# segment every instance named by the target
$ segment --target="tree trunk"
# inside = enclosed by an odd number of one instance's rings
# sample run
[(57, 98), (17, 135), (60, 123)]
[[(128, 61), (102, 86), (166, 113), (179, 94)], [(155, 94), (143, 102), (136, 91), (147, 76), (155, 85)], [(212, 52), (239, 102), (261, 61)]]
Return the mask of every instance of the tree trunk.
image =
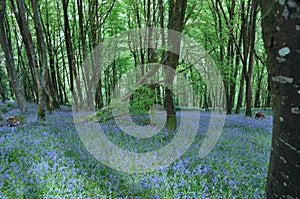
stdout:
[[(44, 18), (40, 18), (41, 21), (43, 25), (43, 29), (41, 26), (39, 29), (43, 30), (45, 34), (43, 36), (46, 43), (44, 46), (47, 47), (49, 60), (49, 68), (47, 65), (46, 72), (46, 85), (45, 87), (48, 94), (49, 98), (51, 97), (52, 98), (48, 101), (52, 101), (52, 103), (48, 103), (48, 106), (52, 106), (54, 110), (55, 109), (59, 109), (60, 105), (58, 101), (59, 96), (58, 89), (58, 85), (56, 77), (56, 73), (58, 73), (59, 72), (55, 70), (55, 56), (57, 53), (57, 49), (55, 49), (55, 44), (56, 40), (51, 38), (55, 34), (51, 33), (49, 21), (49, 13), (47, 8), (46, 10), (46, 24), (44, 24), (43, 19)], [(49, 111), (52, 108), (48, 107)]]
[(236, 114), (240, 114), (240, 109), (242, 105), (243, 98), (244, 88), (244, 81), (245, 83), (244, 77), (244, 73), (242, 72), (240, 81), (240, 85), (239, 90), (237, 102), (235, 113)]
[(252, 89), (251, 76), (250, 78), (249, 76), (245, 78), (246, 86), (246, 99), (245, 101), (246, 105), (245, 116), (247, 116), (251, 117), (252, 115), (252, 109), (251, 111), (252, 105)]
[[(5, 102), (6, 96), (5, 88), (4, 87), (3, 82), (2, 69), (0, 69), (0, 93), (2, 102)], [(1, 39), (1, 35), (0, 37)]]
[(266, 100), (265, 107), (271, 107), (272, 96), (271, 98), (272, 94), (270, 85), (270, 81), (268, 81), (268, 87), (267, 85), (268, 91)]
[[(166, 82), (168, 86), (172, 86), (176, 68), (177, 68), (180, 52), (181, 39), (180, 36), (169, 31), (168, 34), (168, 45), (172, 48), (172, 52), (168, 51), (166, 60), (164, 64), (165, 64), (175, 70), (173, 71), (167, 70), (167, 80)], [(187, 4), (187, 0), (176, 0), (176, 2), (171, 1), (169, 12), (169, 21), (168, 28), (179, 33), (181, 33), (184, 27), (185, 12)], [(176, 116), (174, 103), (173, 99), (173, 95), (170, 89), (166, 87), (165, 94), (165, 100), (167, 116), (166, 121), (166, 125), (167, 129), (171, 131), (176, 129)]]
[(72, 42), (71, 37), (68, 14), (68, 8), (69, 0), (62, 0), (63, 7), (64, 23), (64, 31), (67, 54), (69, 69), (70, 85), (70, 89), (72, 93), (74, 106), (76, 111), (78, 110), (78, 103), (77, 94), (75, 91), (74, 82), (75, 70), (76, 70), (75, 65), (75, 59), (73, 53), (73, 46)]
[(262, 23), (263, 29), (263, 36), (267, 53), (267, 59), (270, 84), (271, 84), (273, 107), (274, 114), (273, 121), (273, 129), (272, 144), (268, 174), (266, 188), (266, 198), (300, 198), (300, 127), (299, 123), (300, 119), (300, 72), (299, 68), (300, 58), (299, 54), (300, 50), (300, 38), (299, 17), (300, 1), (276, 1), (262, 0), (262, 13), (263, 19)]
[(103, 108), (104, 105), (103, 100), (102, 90), (101, 77), (99, 79), (99, 83), (97, 85), (95, 96), (95, 104), (96, 108), (100, 109)]
[(244, 27), (244, 55), (243, 70), (245, 78), (246, 86), (246, 107), (245, 116), (252, 116), (252, 110), (251, 112), (252, 104), (252, 78), (253, 62), (254, 54), (255, 38), (256, 22), (257, 14), (258, 2), (255, 0), (251, 0), (253, 1), (249, 1), (249, 5), (251, 5), (250, 9), (250, 13), (249, 22), (244, 22), (246, 23)]
[(261, 94), (260, 92), (262, 88), (261, 87), (263, 76), (263, 71), (260, 71), (257, 76), (258, 76), (257, 78), (257, 82), (255, 95), (254, 102), (254, 107), (259, 108), (257, 107), (261, 107), (261, 103), (260, 98)]
[(32, 0), (32, 4), (34, 16), (34, 21), (37, 39), (37, 44), (39, 51), (42, 66), (39, 67), (42, 69), (41, 80), (43, 85), (42, 86), (43, 90), (39, 91), (39, 92), (41, 96), (43, 91), (45, 97), (45, 90), (46, 91), (48, 98), (48, 109), (51, 114), (51, 111), (59, 106), (55, 97), (52, 90), (52, 82), (50, 81), (50, 77), (48, 69), (48, 65), (47, 54), (46, 50), (47, 48), (45, 41), (45, 38), (40, 18), (37, 6), (37, 0)]
[(13, 0), (11, 0), (11, 5), (17, 20), (19, 27), (25, 46), (28, 59), (29, 63), (30, 66), (34, 68), (35, 77), (37, 82), (38, 92), (38, 119), (40, 120), (44, 120), (45, 118), (45, 98), (44, 85), (42, 81), (41, 74), (40, 69), (38, 65), (37, 57), (33, 40), (27, 20), (25, 13), (24, 2), (21, 0), (17, 0), (17, 4), (18, 12), (16, 9)]
[(27, 107), (23, 92), (22, 92), (19, 81), (17, 78), (15, 70), (15, 65), (13, 59), (11, 50), (9, 47), (9, 43), (4, 25), (4, 18), (6, 10), (6, 0), (1, 0), (0, 3), (0, 40), (1, 46), (5, 55), (6, 65), (7, 70), (10, 84), (16, 97), (17, 102), (19, 108), (23, 114), (27, 113)]

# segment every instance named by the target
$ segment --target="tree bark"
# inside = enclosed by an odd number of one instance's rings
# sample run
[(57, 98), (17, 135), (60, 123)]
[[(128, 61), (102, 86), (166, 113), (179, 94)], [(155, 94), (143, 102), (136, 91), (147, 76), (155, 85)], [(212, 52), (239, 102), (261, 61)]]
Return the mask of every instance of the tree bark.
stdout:
[(262, 0), (262, 16), (263, 36), (267, 53), (267, 60), (270, 84), (271, 84), (273, 107), (274, 114), (273, 119), (273, 127), (272, 144), (268, 174), (266, 188), (266, 198), (300, 198), (300, 127), (299, 123), (300, 119), (300, 72), (299, 68), (300, 58), (300, 37), (299, 18), (300, 1), (274, 1)]

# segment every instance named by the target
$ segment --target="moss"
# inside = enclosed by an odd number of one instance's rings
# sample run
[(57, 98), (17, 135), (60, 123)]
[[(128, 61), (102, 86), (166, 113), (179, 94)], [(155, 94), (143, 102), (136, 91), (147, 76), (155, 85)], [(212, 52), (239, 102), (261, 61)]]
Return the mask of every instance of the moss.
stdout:
[(167, 130), (172, 131), (176, 129), (176, 114), (168, 114), (167, 117), (166, 122), (166, 126)]

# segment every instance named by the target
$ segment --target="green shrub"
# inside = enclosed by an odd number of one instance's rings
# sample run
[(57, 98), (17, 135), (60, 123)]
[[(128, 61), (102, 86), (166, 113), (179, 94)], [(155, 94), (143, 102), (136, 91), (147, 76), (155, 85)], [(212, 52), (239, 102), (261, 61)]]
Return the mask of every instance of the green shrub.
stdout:
[(14, 102), (6, 102), (6, 106), (9, 107), (13, 107), (14, 106)]

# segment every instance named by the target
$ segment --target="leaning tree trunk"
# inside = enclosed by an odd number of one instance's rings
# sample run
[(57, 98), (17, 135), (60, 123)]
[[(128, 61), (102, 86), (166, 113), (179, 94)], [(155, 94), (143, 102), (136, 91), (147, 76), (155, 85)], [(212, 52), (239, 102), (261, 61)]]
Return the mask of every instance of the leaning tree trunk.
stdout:
[(300, 1), (276, 1), (262, 0), (262, 13), (263, 19), (262, 23), (263, 29), (263, 36), (268, 57), (267, 60), (273, 100), (273, 110), (274, 112), (272, 145), (269, 168), (266, 187), (266, 198), (300, 198), (300, 127), (299, 123), (300, 119), (300, 71), (299, 67), (300, 59), (300, 29), (299, 18)]
[(21, 89), (19, 81), (17, 78), (15, 71), (15, 66), (12, 55), (5, 29), (4, 24), (4, 19), (6, 8), (6, 0), (1, 0), (0, 3), (0, 40), (1, 46), (5, 55), (7, 72), (8, 72), (9, 81), (16, 97), (17, 102), (20, 109), (22, 113), (26, 113), (27, 111), (26, 101), (25, 100), (24, 95)]
[(11, 6), (16, 17), (22, 37), (24, 42), (29, 64), (34, 70), (36, 80), (38, 89), (38, 119), (40, 120), (44, 120), (45, 118), (45, 96), (43, 79), (41, 77), (40, 69), (38, 64), (36, 51), (32, 35), (29, 26), (25, 12), (24, 0), (17, 0), (17, 10), (15, 6), (14, 0), (11, 0)]

